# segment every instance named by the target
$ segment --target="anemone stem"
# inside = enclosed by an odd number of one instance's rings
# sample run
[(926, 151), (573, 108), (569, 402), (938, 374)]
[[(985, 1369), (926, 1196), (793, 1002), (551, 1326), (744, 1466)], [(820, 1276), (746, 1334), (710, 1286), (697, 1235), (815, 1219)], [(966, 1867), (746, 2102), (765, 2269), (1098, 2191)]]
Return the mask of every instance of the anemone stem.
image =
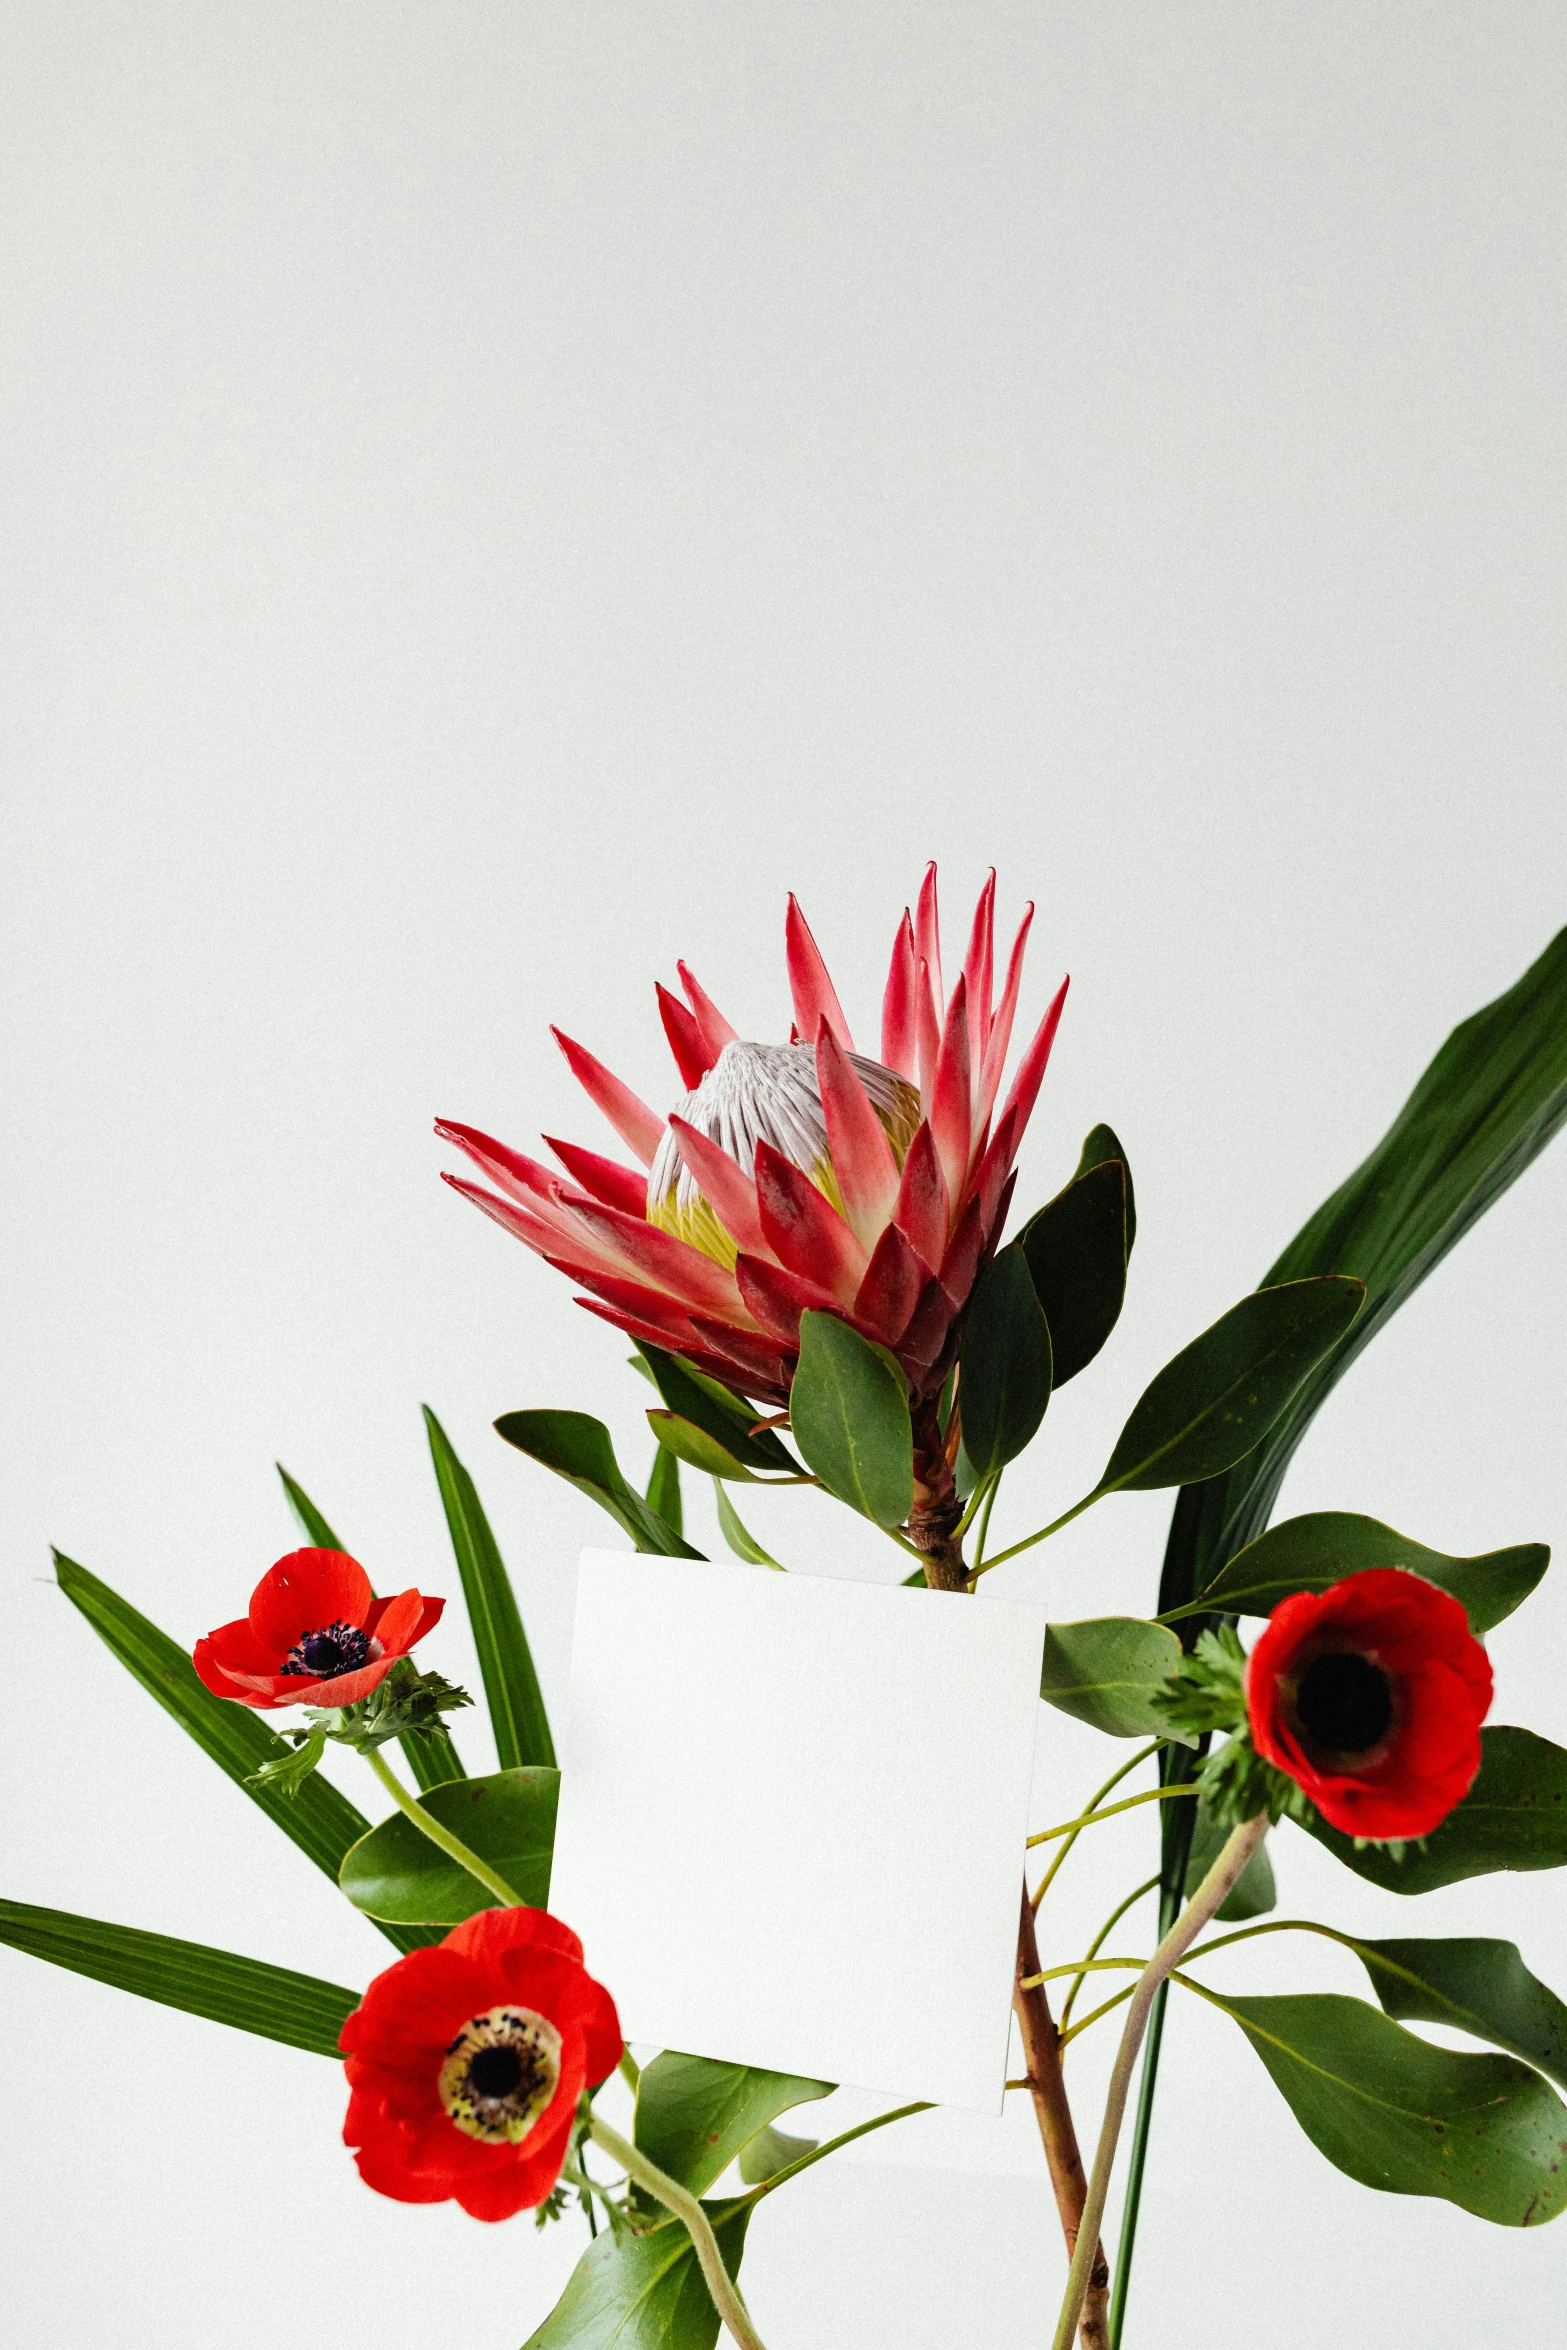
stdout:
[(503, 1878), (423, 1807), (397, 1778), (376, 1748), (365, 1750), (366, 1761), (399, 1808), (419, 1830), (480, 1883), (504, 1906), (522, 1906), (522, 1898)]
[(700, 2201), (595, 2114), (589, 2121), (589, 2134), (645, 2191), (663, 2204), (687, 2229), (711, 2297), (725, 2326), (742, 2350), (765, 2350), (737, 2288), (725, 2267), (715, 2235)]

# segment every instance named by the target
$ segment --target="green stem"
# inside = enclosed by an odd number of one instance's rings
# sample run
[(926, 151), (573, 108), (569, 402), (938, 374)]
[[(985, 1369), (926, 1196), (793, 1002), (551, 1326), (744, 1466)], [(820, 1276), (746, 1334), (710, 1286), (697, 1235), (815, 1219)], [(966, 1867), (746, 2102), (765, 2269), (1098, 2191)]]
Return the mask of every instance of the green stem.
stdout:
[(516, 1891), (495, 1871), (428, 1812), (400, 1782), (377, 1748), (366, 1749), (365, 1760), (402, 1812), (427, 1837), (490, 1892), (502, 1906), (524, 1906)]
[(853, 2141), (892, 2123), (920, 2112), (932, 2109), (929, 2101), (917, 2101), (891, 2110), (849, 2129), (786, 2165), (752, 2190), (748, 2200), (754, 2203), (780, 2186)]
[(992, 1513), (1003, 1473), (999, 1470), (986, 1491), (982, 1513), (979, 1520), (975, 1543), (975, 1574), (981, 1572)]
[(1100, 2138), (1052, 2350), (1071, 2350), (1087, 2289), (1133, 2071), (1157, 1992), (1235, 1886), (1269, 1827), (1264, 1811), (1233, 1830), (1185, 1911), (1166, 1935), (1135, 1987), (1112, 2074)]
[[(1162, 1749), (1167, 1741), (1155, 1740), (1118, 1769), (1095, 1794), (1085, 1808), (1083, 1817), (1085, 1821), (1097, 1812), (1106, 1795), (1138, 1766)], [(1039, 1906), (1076, 1840), (1079, 1829), (1074, 1831), (1052, 1863), (1035, 1894), (1031, 1898), (1031, 1905), (1037, 1913)]]
[(687, 2229), (711, 2297), (725, 2326), (742, 2350), (765, 2350), (735, 2285), (728, 2273), (708, 2218), (699, 2200), (595, 2114), (589, 2121), (589, 2134), (636, 2183), (673, 2213)]
[(1062, 2033), (1060, 2043), (1063, 2048), (1073, 2039), (1088, 2029), (1105, 2015), (1132, 1998), (1136, 1988), (1135, 1983), (1125, 1986)]
[(1132, 1808), (1190, 1795), (1197, 1791), (1196, 1782), (1165, 1785), (1122, 1800), (1101, 1810), (1086, 1812), (1075, 1819), (1034, 1834), (1025, 1840), (1029, 1848), (1058, 1837), (1077, 1834), (1090, 1825), (1100, 1824)]
[[(1086, 1957), (1091, 1960), (1096, 1958), (1104, 1942), (1120, 1919), (1146, 1894), (1157, 1887), (1159, 1879), (1157, 1874), (1137, 1888), (1122, 1901), (1106, 1920), (1090, 1945)], [(1064, 2042), (1069, 2027), (1072, 2008), (1077, 1998), (1081, 1977), (1068, 1992), (1059, 2021), (1058, 2029)]]
[(1060, 1531), (1105, 1494), (1108, 1489), (1096, 1489), (1054, 1521), (1000, 1553), (974, 1570), (971, 1579), (1019, 1555)]
[(640, 2087), (641, 2069), (631, 2054), (629, 2049), (623, 2047), (618, 2064), (618, 2069), (635, 2096)]

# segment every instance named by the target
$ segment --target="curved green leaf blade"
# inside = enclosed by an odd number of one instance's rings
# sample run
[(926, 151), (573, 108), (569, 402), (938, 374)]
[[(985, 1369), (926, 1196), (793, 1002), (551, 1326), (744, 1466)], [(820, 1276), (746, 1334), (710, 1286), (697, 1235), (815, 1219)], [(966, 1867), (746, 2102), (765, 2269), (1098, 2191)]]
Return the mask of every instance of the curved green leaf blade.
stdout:
[(660, 1448), (673, 1460), (680, 1461), (717, 1479), (750, 1482), (758, 1482), (755, 1471), (746, 1466), (703, 1428), (671, 1411), (655, 1409), (646, 1413), (650, 1428)]
[(1112, 1129), (1106, 1123), (1098, 1123), (1085, 1139), (1074, 1179), (1080, 1178), (1093, 1168), (1108, 1161), (1120, 1161), (1124, 1175), (1126, 1226), (1126, 1254), (1129, 1259), (1135, 1240), (1137, 1227), (1134, 1191), (1128, 1155)]
[(276, 1466), (290, 1509), (313, 1547), (344, 1551), (348, 1549), (310, 1498), (278, 1461)]
[(1097, 1356), (1113, 1330), (1124, 1301), (1127, 1274), (1130, 1179), (1123, 1162), (1111, 1156), (1079, 1170), (1070, 1183), (1030, 1219), (1018, 1238), (1049, 1326), (1054, 1355), (1054, 1385), (1063, 1386)]
[(674, 1451), (660, 1445), (656, 1449), (646, 1491), (648, 1505), (678, 1537), (684, 1535), (684, 1515), (679, 1460)]
[(1052, 1334), (1020, 1242), (1002, 1249), (981, 1274), (972, 1294), (962, 1341), (960, 1399), (963, 1449), (977, 1478), (988, 1479), (1026, 1448), (1042, 1423), (1052, 1388)]
[(423, 1412), (435, 1472), (476, 1647), (498, 1757), (503, 1769), (537, 1765), (553, 1766), (556, 1760), (549, 1724), (512, 1584), (472, 1481), (432, 1410), (424, 1405)]
[[(714, 2350), (721, 2321), (704, 2284), (691, 2240), (681, 2224), (671, 2220), (636, 2238), (623, 2231), (603, 2232), (583, 2255), (555, 2308), (522, 2350)], [(753, 2202), (745, 2199), (705, 2206), (730, 2276), (737, 2276)]]
[(8, 1900), (0, 1900), (0, 1942), (50, 1963), (153, 2001), (336, 2060), (342, 2023), (359, 2003), (360, 1995), (340, 1986), (235, 1954), (133, 1928)]
[(1513, 1943), (1489, 1938), (1356, 1940), (1355, 1944), (1383, 2010), (1397, 2020), (1441, 2023), (1486, 2040), (1543, 2071), (1562, 2086), (1567, 2086), (1567, 2006), (1528, 1970)]
[(1361, 2001), (1334, 1995), (1240, 1998), (1207, 1994), (1240, 2024), (1307, 2136), (1336, 2167), (1368, 2186), (1389, 2192), (1439, 2197), (1498, 2225), (1534, 2226), (1557, 2215), (1567, 2203), (1567, 2110), (1539, 2075), (1511, 2057), (1458, 2053), (1425, 2042)]
[(1357, 1850), (1354, 1841), (1312, 1814), (1308, 1831), (1358, 1875), (1395, 1893), (1418, 1894), (1491, 1872), (1543, 1870), (1567, 1865), (1567, 1751), (1523, 1728), (1496, 1726), (1482, 1730), (1482, 1767), (1468, 1795), (1422, 1843), (1405, 1845), (1400, 1859), (1387, 1847), (1369, 1844)]
[(700, 2195), (717, 2180), (742, 2149), (786, 2109), (830, 2095), (834, 2084), (665, 2051), (644, 2067), (638, 2087), (634, 2139), (639, 2151), (692, 2192)]
[[(715, 1479), (714, 1486), (717, 1515), (721, 1533), (733, 1555), (745, 1563), (785, 1572), (781, 1564), (762, 1548), (741, 1521), (722, 1483)], [(920, 1581), (924, 1577), (920, 1569)]]
[[(320, 1773), (313, 1774), (293, 1796), (247, 1782), (264, 1764), (287, 1760), (295, 1750), (265, 1726), (258, 1713), (240, 1704), (214, 1697), (197, 1678), (188, 1654), (97, 1577), (57, 1551), (54, 1556), (60, 1588), (125, 1667), (259, 1809), (334, 1881), (345, 1851), (369, 1828), (364, 1816)], [(434, 1938), (426, 1932), (383, 1925), (382, 1930), (401, 1951), (420, 1946)]]
[(821, 2141), (790, 2135), (768, 2125), (742, 2149), (738, 2159), (742, 2181), (749, 2186), (760, 2185), (815, 2149)]
[(881, 1526), (894, 1528), (908, 1517), (913, 1501), (912, 1436), (906, 1382), (893, 1356), (831, 1313), (808, 1310), (801, 1315), (798, 1364), (791, 1390), (791, 1428), (805, 1461), (828, 1491)]
[(673, 1354), (639, 1342), (638, 1355), (667, 1409), (702, 1429), (744, 1466), (763, 1472), (798, 1474), (800, 1466), (773, 1429), (756, 1426), (759, 1415), (756, 1407)]
[[(531, 1767), (456, 1781), (424, 1791), (419, 1804), (501, 1875), (527, 1906), (547, 1908), (560, 1773), (553, 1768)], [(433, 1842), (403, 1812), (396, 1812), (361, 1838), (344, 1856), (338, 1878), (343, 1891), (359, 1910), (378, 1920), (449, 1927), (495, 1904), (495, 1896)]]
[(1328, 1276), (1266, 1288), (1248, 1295), (1180, 1353), (1156, 1376), (1133, 1410), (1095, 1492), (1145, 1490), (1210, 1478), (1225, 1470), (1249, 1451), (1281, 1412), (1314, 1363), (1339, 1340), (1360, 1309), (1365, 1289), (1357, 1280)]
[(1404, 1568), (1439, 1586), (1464, 1604), (1474, 1633), (1483, 1633), (1507, 1617), (1538, 1584), (1550, 1560), (1548, 1545), (1530, 1544), (1470, 1557), (1453, 1557), (1429, 1549), (1370, 1517), (1345, 1512), (1325, 1511), (1301, 1515), (1263, 1533), (1234, 1558), (1183, 1613), (1212, 1612), (1265, 1616), (1287, 1596), (1303, 1591), (1320, 1592), (1346, 1577), (1375, 1568)]
[(1132, 1618), (1108, 1618), (1048, 1626), (1042, 1664), (1041, 1697), (1057, 1708), (1110, 1735), (1124, 1738), (1170, 1736), (1169, 1725), (1152, 1705), (1181, 1661), (1178, 1637), (1162, 1626)]
[(529, 1410), (505, 1414), (494, 1423), (503, 1440), (575, 1486), (607, 1511), (630, 1537), (636, 1550), (645, 1554), (691, 1558), (702, 1557), (629, 1484), (619, 1469), (607, 1427), (593, 1416), (566, 1410)]

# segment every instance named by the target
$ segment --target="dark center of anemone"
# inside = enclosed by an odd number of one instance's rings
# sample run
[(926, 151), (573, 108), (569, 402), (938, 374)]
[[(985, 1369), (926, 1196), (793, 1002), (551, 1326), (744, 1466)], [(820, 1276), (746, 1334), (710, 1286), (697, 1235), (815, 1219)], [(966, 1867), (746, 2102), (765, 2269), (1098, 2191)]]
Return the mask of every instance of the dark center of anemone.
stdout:
[(489, 2145), (522, 2142), (554, 2099), (561, 2077), (562, 2039), (556, 2027), (537, 2011), (508, 2003), (471, 2018), (447, 2048), (438, 2078), (438, 2094), (448, 2118), (463, 2133)]
[(1376, 1747), (1386, 1737), (1394, 1718), (1393, 1688), (1388, 1675), (1373, 1660), (1354, 1650), (1319, 1655), (1308, 1667), (1296, 1690), (1295, 1711), (1301, 1728), (1316, 1747), (1341, 1756), (1360, 1754)]
[(283, 1674), (326, 1680), (357, 1670), (370, 1659), (371, 1637), (360, 1627), (338, 1620), (327, 1626), (305, 1633), (287, 1655), (281, 1667)]
[(521, 2055), (515, 2045), (495, 2045), (480, 2048), (469, 2063), (467, 2078), (470, 2089), (477, 2097), (488, 2100), (508, 2098), (521, 2083), (524, 2068)]

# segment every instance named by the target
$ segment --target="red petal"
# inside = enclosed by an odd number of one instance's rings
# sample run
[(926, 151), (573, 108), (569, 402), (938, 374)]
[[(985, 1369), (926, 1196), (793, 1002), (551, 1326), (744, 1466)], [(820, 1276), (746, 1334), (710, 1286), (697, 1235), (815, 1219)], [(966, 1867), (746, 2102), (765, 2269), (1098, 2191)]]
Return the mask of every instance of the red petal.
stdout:
[(941, 1042), (930, 1114), (931, 1131), (951, 1199), (961, 1198), (967, 1181), (972, 1140), (972, 1100), (966, 980), (960, 976), (948, 1007)]
[(657, 1227), (593, 1202), (573, 1206), (573, 1216), (591, 1235), (613, 1250), (633, 1272), (644, 1276), (672, 1298), (698, 1305), (722, 1317), (735, 1311), (737, 1301), (731, 1274), (700, 1250)]
[(764, 1235), (782, 1267), (820, 1286), (840, 1305), (850, 1305), (866, 1269), (866, 1252), (822, 1192), (785, 1157), (763, 1140), (756, 1149), (756, 1192)]
[(712, 1064), (696, 1021), (688, 1010), (659, 983), (656, 992), (663, 1027), (687, 1091), (694, 1090)]
[(934, 1096), (941, 1038), (941, 1025), (938, 998), (939, 982), (934, 979), (928, 964), (922, 958), (918, 965), (916, 991), (916, 1051), (918, 1070), (918, 1083), (923, 1113), (928, 1117)]
[(382, 1644), (384, 1654), (394, 1659), (408, 1652), (422, 1632), (444, 1611), (444, 1600), (427, 1601), (416, 1589), (410, 1589), (375, 1603), (366, 1627)]
[(918, 1025), (916, 996), (918, 976), (910, 914), (905, 910), (895, 941), (883, 1002), (881, 1037), (881, 1058), (883, 1065), (892, 1068), (916, 1085), (918, 1081)]
[(995, 1101), (1010, 1039), (1019, 994), (1024, 954), (1034, 911), (1032, 903), (1027, 906), (1010, 954), (1002, 996), (987, 1039), (981, 1064), (975, 1115), (981, 1120), (988, 1118)]
[(939, 1271), (941, 1285), (956, 1309), (961, 1307), (972, 1288), (985, 1238), (980, 1203), (977, 1198), (970, 1201), (950, 1242)]
[[(711, 1322), (694, 1314), (691, 1325), (708, 1346), (725, 1357), (725, 1366), (714, 1374), (748, 1395), (767, 1395), (786, 1402), (792, 1373), (791, 1366), (761, 1331), (745, 1332)], [(696, 1356), (698, 1367), (707, 1367), (700, 1355)]]
[[(197, 1642), (192, 1657), (193, 1667), (199, 1679), (217, 1697), (259, 1707), (268, 1701), (249, 1686), (230, 1677), (223, 1669), (214, 1652), (214, 1641), (219, 1636), (215, 1635)], [(238, 1628), (231, 1626), (222, 1628), (227, 1631)], [(248, 1621), (243, 1628), (249, 1630)]]
[(950, 1219), (950, 1202), (928, 1122), (922, 1122), (906, 1156), (893, 1220), (912, 1245), (916, 1255), (932, 1273), (938, 1268), (946, 1249)]
[(963, 970), (969, 1015), (971, 1065), (976, 1073), (981, 1065), (991, 1023), (991, 1001), (993, 984), (995, 872), (992, 868), (977, 904)]
[(663, 1121), (591, 1054), (557, 1029), (551, 1029), (575, 1076), (636, 1158), (650, 1167), (663, 1132)]
[(753, 1179), (726, 1151), (679, 1116), (672, 1116), (669, 1123), (680, 1157), (721, 1224), (740, 1249), (752, 1253), (771, 1254), (764, 1236)]
[(643, 1173), (570, 1143), (546, 1135), (547, 1145), (584, 1191), (592, 1197), (625, 1213), (646, 1216), (647, 1182)]
[(996, 1227), (999, 1202), (1013, 1163), (1016, 1111), (1008, 1110), (1003, 1116), (981, 1159), (972, 1187), (972, 1196), (978, 1199), (987, 1236)]
[(1033, 1109), (1060, 1019), (1069, 981), (1064, 979), (1032, 1040), (1016, 1074), (1003, 1114), (1015, 1112), (1015, 1132), (1019, 1144)]
[(390, 1653), (352, 1672), (321, 1680), (312, 1680), (296, 1676), (282, 1676), (273, 1685), (278, 1693), (269, 1700), (272, 1709), (299, 1704), (330, 1708), (356, 1704), (378, 1687), (398, 1660), (397, 1655)]
[(933, 860), (927, 867), (920, 891), (914, 928), (917, 955), (928, 967), (933, 994), (936, 1017), (940, 1019), (943, 991), (937, 887), (937, 866)]
[(914, 1313), (898, 1345), (899, 1358), (924, 1370), (937, 1359), (951, 1329), (954, 1317), (952, 1303), (940, 1281), (933, 1277), (925, 1284)]
[(795, 1020), (801, 1034), (807, 1040), (815, 1038), (824, 1017), (844, 1048), (853, 1050), (852, 1036), (823, 961), (794, 896), (790, 894), (786, 922), (786, 954)]
[(853, 1305), (856, 1317), (876, 1329), (884, 1344), (895, 1348), (911, 1319), (927, 1273), (897, 1225), (888, 1225), (880, 1237)]
[(544, 1952), (582, 1964), (583, 1948), (580, 1939), (566, 1923), (544, 1909), (524, 1905), (479, 1911), (453, 1928), (440, 1945), (487, 1969), (499, 1967), (509, 1954), (516, 1951)]
[(439, 1119), (435, 1123), (436, 1134), (462, 1150), (508, 1196), (536, 1215), (548, 1217), (561, 1192), (561, 1181), (556, 1172), (479, 1130), (460, 1123)]
[(742, 1255), (736, 1260), (736, 1276), (742, 1299), (758, 1323), (794, 1348), (798, 1344), (799, 1316), (804, 1309), (840, 1312), (839, 1301), (826, 1291), (771, 1262)]
[(374, 1596), (368, 1575), (357, 1561), (339, 1550), (304, 1548), (279, 1559), (256, 1587), (250, 1603), (249, 1620), (259, 1643), (272, 1652), (279, 1667), (290, 1648), (306, 1633), (338, 1621), (363, 1626)]
[(657, 1344), (683, 1350), (693, 1326), (683, 1306), (663, 1293), (616, 1275), (551, 1259), (556, 1268), (622, 1313), (636, 1316), (658, 1332)]
[[(696, 1319), (683, 1335), (656, 1326), (592, 1297), (579, 1297), (574, 1302), (640, 1343), (653, 1345), (666, 1352), (675, 1351), (701, 1371), (725, 1384), (745, 1386), (756, 1365), (748, 1344), (742, 1354), (739, 1334), (721, 1325)], [(779, 1358), (774, 1353), (765, 1355), (766, 1362), (776, 1370)], [(769, 1376), (768, 1386), (777, 1383)]]
[(729, 1042), (737, 1041), (737, 1033), (706, 993), (684, 962), (678, 962), (677, 970), (704, 1045), (709, 1053), (710, 1063), (716, 1062)]
[(863, 1250), (872, 1251), (891, 1214), (899, 1192), (899, 1170), (890, 1143), (863, 1084), (824, 1020), (816, 1040), (816, 1069), (832, 1164), (847, 1223)]

